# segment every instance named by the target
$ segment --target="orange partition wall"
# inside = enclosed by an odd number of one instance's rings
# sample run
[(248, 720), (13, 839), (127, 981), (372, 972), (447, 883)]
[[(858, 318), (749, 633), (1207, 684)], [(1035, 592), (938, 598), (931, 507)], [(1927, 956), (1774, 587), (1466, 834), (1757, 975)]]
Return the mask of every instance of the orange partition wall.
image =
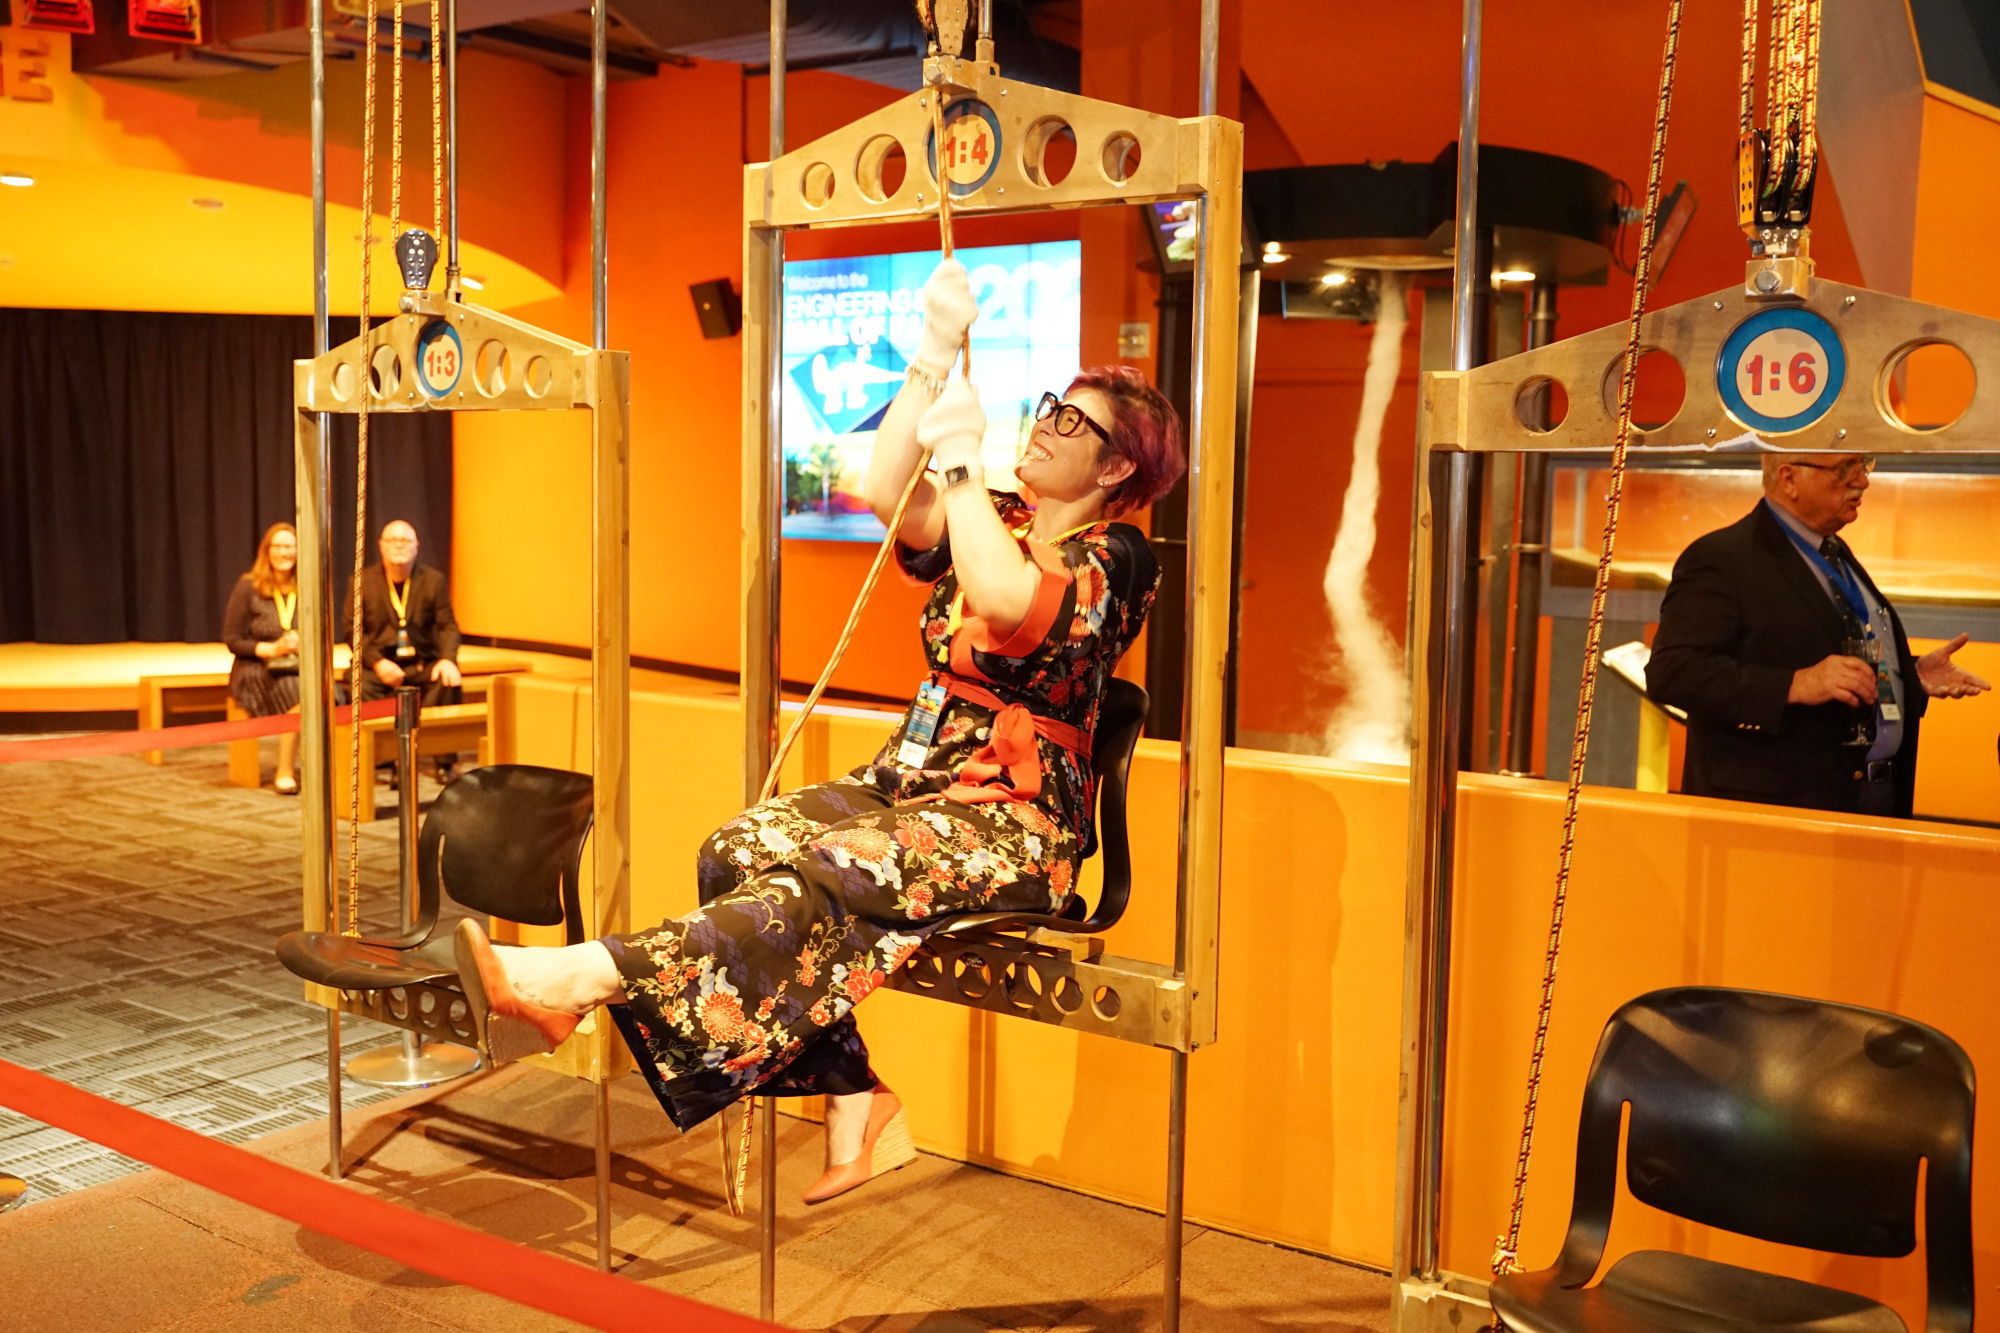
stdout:
[[(1786, 991), (1898, 1010), (1951, 1032), (1979, 1065), (2000, 1069), (2000, 1008), (1981, 960), (2000, 927), (2000, 831), (1805, 814), (1708, 800), (1589, 789), (1586, 796), (1523, 1255), (1533, 1265), (1552, 1260), (1566, 1216), (1581, 1083), (1600, 1028), (1617, 1003), (1659, 985), (1710, 983)], [(1191, 1057), (1188, 1204), (1190, 1219), (1362, 1263), (1387, 1266), (1393, 1213), (1406, 800), (1403, 770), (1235, 750), (1228, 757), (1220, 1041)], [(1152, 1208), (1164, 1199), (1165, 1054), (887, 991), (860, 1010), (878, 1066), (907, 1099), (917, 1137), (930, 1151)], [(1551, 784), (1471, 775), (1463, 780), (1445, 1210), (1447, 1268), (1481, 1276), (1505, 1217), (1561, 809), (1560, 789)], [(642, 690), (634, 696), (634, 917), (641, 923), (693, 907), (693, 858), (700, 839), (730, 815), (739, 741), (734, 702)], [(1109, 953), (1170, 958), (1176, 776), (1174, 747), (1145, 740), (1134, 765), (1131, 822), (1136, 892), (1130, 915), (1109, 938)], [(1757, 1246), (1650, 1215), (1627, 1199), (1614, 1226), (1614, 1249), (1673, 1244), (1877, 1293), (1920, 1321), (1921, 1278), (1915, 1262), (1850, 1262)], [(529, 677), (495, 683), (495, 758), (585, 767), (588, 686)], [(818, 781), (870, 756), (891, 724), (883, 715), (845, 712), (813, 722), (787, 777)], [(1986, 1274), (2000, 1223), (2000, 1173), (1975, 1173), (1975, 1229)]]
[[(5, 263), (0, 265), (0, 303), (45, 307), (308, 314), (313, 303), (308, 65), (179, 82), (72, 74), (68, 35), (0, 26), (0, 168), (36, 181), (0, 200)], [(485, 279), (483, 301), (504, 308), (548, 295), (562, 278), (563, 78), (526, 62), (467, 51), (460, 71), (461, 199), (467, 271)], [(358, 61), (332, 59), (326, 71), (331, 309), (350, 316), (358, 309), (362, 75)], [(405, 218), (431, 226), (428, 65), (410, 63), (405, 125)], [(399, 290), (388, 251), (389, 103), (385, 60), (378, 122), (376, 311), (393, 314)]]

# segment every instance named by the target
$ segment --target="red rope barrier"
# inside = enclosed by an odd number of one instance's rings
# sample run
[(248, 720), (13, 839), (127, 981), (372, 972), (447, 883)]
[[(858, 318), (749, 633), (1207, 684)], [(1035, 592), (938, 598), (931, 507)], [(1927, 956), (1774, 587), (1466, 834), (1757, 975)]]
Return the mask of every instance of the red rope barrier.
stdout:
[[(160, 749), (187, 748), (258, 737), (296, 733), (300, 719), (296, 712), (235, 721), (178, 726), (134, 732), (113, 732), (0, 744), (0, 764), (110, 755)], [(360, 705), (362, 720), (394, 715), (395, 699), (383, 699)], [(351, 721), (352, 707), (334, 710), (335, 726)]]
[(5, 1061), (0, 1061), (0, 1105), (97, 1143), (236, 1200), (430, 1275), (477, 1289), (610, 1333), (770, 1333), (779, 1326), (661, 1291), (398, 1206), (169, 1123)]

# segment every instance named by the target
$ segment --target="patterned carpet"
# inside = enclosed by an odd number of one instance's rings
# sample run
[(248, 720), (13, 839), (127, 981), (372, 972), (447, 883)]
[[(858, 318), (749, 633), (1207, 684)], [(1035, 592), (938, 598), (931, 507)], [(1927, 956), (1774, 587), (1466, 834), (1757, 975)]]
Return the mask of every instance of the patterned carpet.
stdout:
[[(168, 751), (163, 768), (123, 756), (0, 766), (0, 1057), (233, 1144), (325, 1116), (325, 1011), (301, 999), (301, 984), (275, 962), (271, 945), (300, 917), (298, 801), (227, 785), (224, 747)], [(128, 1159), (0, 1108), (0, 1169), (26, 1179), (33, 1199), (98, 1184), (143, 1168)], [(363, 827), (363, 925), (379, 930), (395, 919), (396, 823), (389, 817)], [(343, 1024), (344, 1055), (390, 1041), (391, 1030), (351, 1016)], [(345, 1080), (344, 1104), (356, 1107), (392, 1094)], [(275, 741), (265, 741), (267, 774), (275, 757)], [(347, 825), (337, 832), (343, 863)]]

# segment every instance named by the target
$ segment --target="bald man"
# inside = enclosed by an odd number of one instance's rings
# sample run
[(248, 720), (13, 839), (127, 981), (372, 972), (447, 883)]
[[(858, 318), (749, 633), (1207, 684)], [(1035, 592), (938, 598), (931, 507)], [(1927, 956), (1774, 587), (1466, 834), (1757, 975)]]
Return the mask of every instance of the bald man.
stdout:
[[(362, 665), (362, 701), (384, 698), (403, 683), (422, 686), (424, 706), (458, 702), (461, 677), (455, 660), (461, 640), (443, 573), (418, 563), (420, 544), (413, 524), (397, 519), (384, 526), (378, 544), (380, 563), (361, 572), (363, 606)], [(343, 627), (349, 623), (352, 583), (339, 611)]]
[(1766, 454), (1763, 459), (1764, 498), (1746, 518), (1692, 542), (1677, 562), (1663, 602), (1647, 675), (1649, 698), (1687, 710), (1689, 731), (1682, 791), (1690, 794), (1875, 815), (1911, 816), (1919, 725), (1929, 700), (1979, 694), (1990, 686), (1950, 660), (1969, 638), (1964, 634), (1918, 659), (1912, 655), (1899, 617), (1837, 532), (1857, 518), (1875, 460), (1859, 454)]

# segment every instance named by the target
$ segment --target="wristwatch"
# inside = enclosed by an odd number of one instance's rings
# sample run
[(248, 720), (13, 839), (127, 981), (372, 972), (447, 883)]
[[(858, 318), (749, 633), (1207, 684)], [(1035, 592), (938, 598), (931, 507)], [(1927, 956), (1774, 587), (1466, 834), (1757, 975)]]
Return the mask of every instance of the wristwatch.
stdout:
[(971, 469), (965, 465), (954, 465), (944, 469), (941, 474), (944, 489), (954, 488), (969, 481), (971, 476)]

